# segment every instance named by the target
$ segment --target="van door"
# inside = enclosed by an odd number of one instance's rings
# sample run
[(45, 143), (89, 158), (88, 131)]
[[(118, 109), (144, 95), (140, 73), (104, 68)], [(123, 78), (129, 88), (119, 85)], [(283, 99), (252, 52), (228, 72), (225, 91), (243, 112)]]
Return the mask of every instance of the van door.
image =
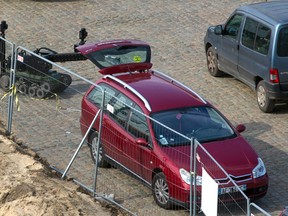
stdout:
[(237, 67), (238, 63), (238, 51), (239, 39), (240, 29), (243, 17), (242, 13), (241, 15), (236, 13), (228, 20), (226, 24), (222, 33), (221, 42), (221, 44), (218, 49), (218, 58), (221, 71), (222, 70), (225, 72), (230, 74), (236, 77), (238, 76), (238, 71)]
[(265, 25), (251, 18), (247, 17), (243, 28), (243, 32), (241, 38), (241, 42), (239, 46), (239, 79), (241, 80), (251, 87), (255, 89), (255, 77), (258, 76), (265, 80), (269, 80), (270, 60), (270, 56), (269, 52), (271, 37), (271, 28), (267, 25)]
[(280, 82), (280, 87), (282, 91), (288, 91), (288, 63), (287, 65), (288, 59), (288, 25), (281, 27), (278, 34), (277, 45), (277, 53), (274, 57), (273, 59), (273, 63), (272, 67), (276, 69), (278, 69), (279, 78)]

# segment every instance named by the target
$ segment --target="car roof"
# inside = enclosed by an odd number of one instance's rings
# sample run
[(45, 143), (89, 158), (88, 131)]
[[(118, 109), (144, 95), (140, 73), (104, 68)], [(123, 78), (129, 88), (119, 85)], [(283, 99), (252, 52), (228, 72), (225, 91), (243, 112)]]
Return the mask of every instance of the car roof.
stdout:
[[(117, 78), (134, 89), (150, 104), (151, 110), (147, 111), (156, 112), (184, 107), (197, 106), (202, 106), (208, 103), (196, 93), (190, 89), (179, 82), (173, 79), (173, 82), (167, 75), (151, 70), (144, 72), (140, 72), (122, 74), (113, 76)], [(124, 86), (122, 89), (122, 93), (124, 90), (126, 95), (134, 95), (131, 97), (140, 97), (128, 91), (130, 90)], [(118, 85), (113, 79), (107, 80), (107, 78), (105, 82), (114, 85)], [(104, 78), (112, 77), (109, 75)]]
[(239, 11), (243, 11), (252, 14), (257, 17), (266, 21), (274, 25), (281, 24), (287, 24), (288, 22), (288, 12), (287, 14), (288, 8), (288, 1), (273, 1), (269, 2), (264, 2), (246, 5), (241, 7), (236, 10)]

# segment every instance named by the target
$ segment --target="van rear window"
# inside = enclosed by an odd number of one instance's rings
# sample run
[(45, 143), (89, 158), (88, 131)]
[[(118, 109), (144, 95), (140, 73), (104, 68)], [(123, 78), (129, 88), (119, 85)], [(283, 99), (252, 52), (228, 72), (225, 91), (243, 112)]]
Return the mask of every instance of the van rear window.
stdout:
[(277, 44), (277, 55), (281, 57), (287, 57), (288, 55), (288, 27), (286, 27), (282, 28), (279, 32), (279, 34)]

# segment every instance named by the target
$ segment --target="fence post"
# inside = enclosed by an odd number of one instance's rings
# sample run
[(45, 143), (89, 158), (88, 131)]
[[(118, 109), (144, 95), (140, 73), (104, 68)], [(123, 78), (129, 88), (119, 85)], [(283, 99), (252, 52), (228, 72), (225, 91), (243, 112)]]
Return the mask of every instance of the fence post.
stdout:
[[(197, 146), (195, 143), (195, 139), (193, 136), (191, 139), (190, 156), (190, 173), (191, 177), (190, 190), (190, 215), (196, 216), (196, 210), (197, 194), (197, 190), (196, 179), (197, 173), (196, 168), (197, 170), (196, 163), (196, 150)], [(192, 162), (192, 158), (193, 156), (193, 160)], [(193, 178), (193, 183), (192, 181)], [(192, 187), (193, 184), (193, 189)], [(193, 198), (192, 196), (193, 193)]]
[(247, 216), (251, 216), (250, 202), (250, 200), (248, 197), (247, 202)]
[[(15, 83), (16, 63), (17, 56), (15, 55), (17, 54), (15, 51), (15, 46), (16, 45), (12, 44), (12, 48), (11, 61), (10, 77), (9, 88), (11, 92), (9, 96), (8, 107), (8, 120), (7, 131), (8, 135), (11, 135), (12, 129), (13, 108), (13, 103), (15, 95), (14, 94), (14, 90), (16, 90), (17, 91), (16, 87)], [(15, 94), (17, 93), (16, 91)]]
[(100, 143), (102, 131), (102, 126), (103, 116), (104, 106), (106, 91), (104, 90), (101, 104), (100, 113), (99, 132), (98, 130), (97, 150), (97, 154), (96, 158), (97, 158), (95, 161), (95, 171), (94, 175), (93, 190), (93, 197), (95, 197), (96, 191), (97, 178), (98, 172), (98, 161), (99, 155)]

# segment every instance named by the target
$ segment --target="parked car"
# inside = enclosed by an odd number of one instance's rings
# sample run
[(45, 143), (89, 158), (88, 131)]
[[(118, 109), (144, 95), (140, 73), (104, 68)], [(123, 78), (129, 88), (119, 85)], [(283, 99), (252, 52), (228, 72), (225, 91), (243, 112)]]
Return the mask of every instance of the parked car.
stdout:
[[(89, 145), (93, 161), (97, 161), (98, 154), (98, 164), (102, 167), (108, 167), (112, 164), (127, 170), (152, 188), (154, 199), (159, 206), (166, 209), (170, 208), (176, 204), (185, 206), (189, 205), (189, 197), (191, 181), (190, 166), (190, 159), (191, 137), (195, 137), (220, 164), (239, 185), (244, 192), (252, 199), (260, 198), (266, 194), (268, 187), (268, 177), (263, 161), (239, 133), (245, 130), (245, 125), (239, 125), (235, 128), (215, 107), (196, 93), (176, 80), (158, 71), (152, 69), (151, 56), (151, 48), (147, 43), (136, 40), (116, 40), (81, 46), (76, 48), (97, 65), (104, 76), (96, 81), (96, 86), (92, 86), (83, 96), (80, 123), (83, 137), (86, 133), (101, 105), (102, 97), (105, 89), (104, 108), (99, 153), (97, 151), (97, 141), (100, 128), (98, 119), (88, 133), (87, 141)], [(218, 190), (222, 195), (232, 191), (231, 183), (227, 177), (220, 176), (219, 170), (213, 169), (212, 174), (222, 181), (221, 189), (229, 186), (229, 190)], [(201, 170), (197, 177), (197, 189), (201, 192)], [(207, 166), (211, 166), (211, 159)]]
[(288, 97), (288, 66), (287, 62), (288, 58), (288, 15), (287, 11), (288, 5), (288, 1), (270, 1), (242, 6), (236, 9), (225, 23), (221, 25), (211, 26), (207, 30), (204, 41), (208, 69), (211, 75), (217, 77), (222, 76), (224, 72), (242, 81), (256, 91), (258, 106), (262, 111), (267, 113), (273, 111), (276, 103), (287, 103)]

